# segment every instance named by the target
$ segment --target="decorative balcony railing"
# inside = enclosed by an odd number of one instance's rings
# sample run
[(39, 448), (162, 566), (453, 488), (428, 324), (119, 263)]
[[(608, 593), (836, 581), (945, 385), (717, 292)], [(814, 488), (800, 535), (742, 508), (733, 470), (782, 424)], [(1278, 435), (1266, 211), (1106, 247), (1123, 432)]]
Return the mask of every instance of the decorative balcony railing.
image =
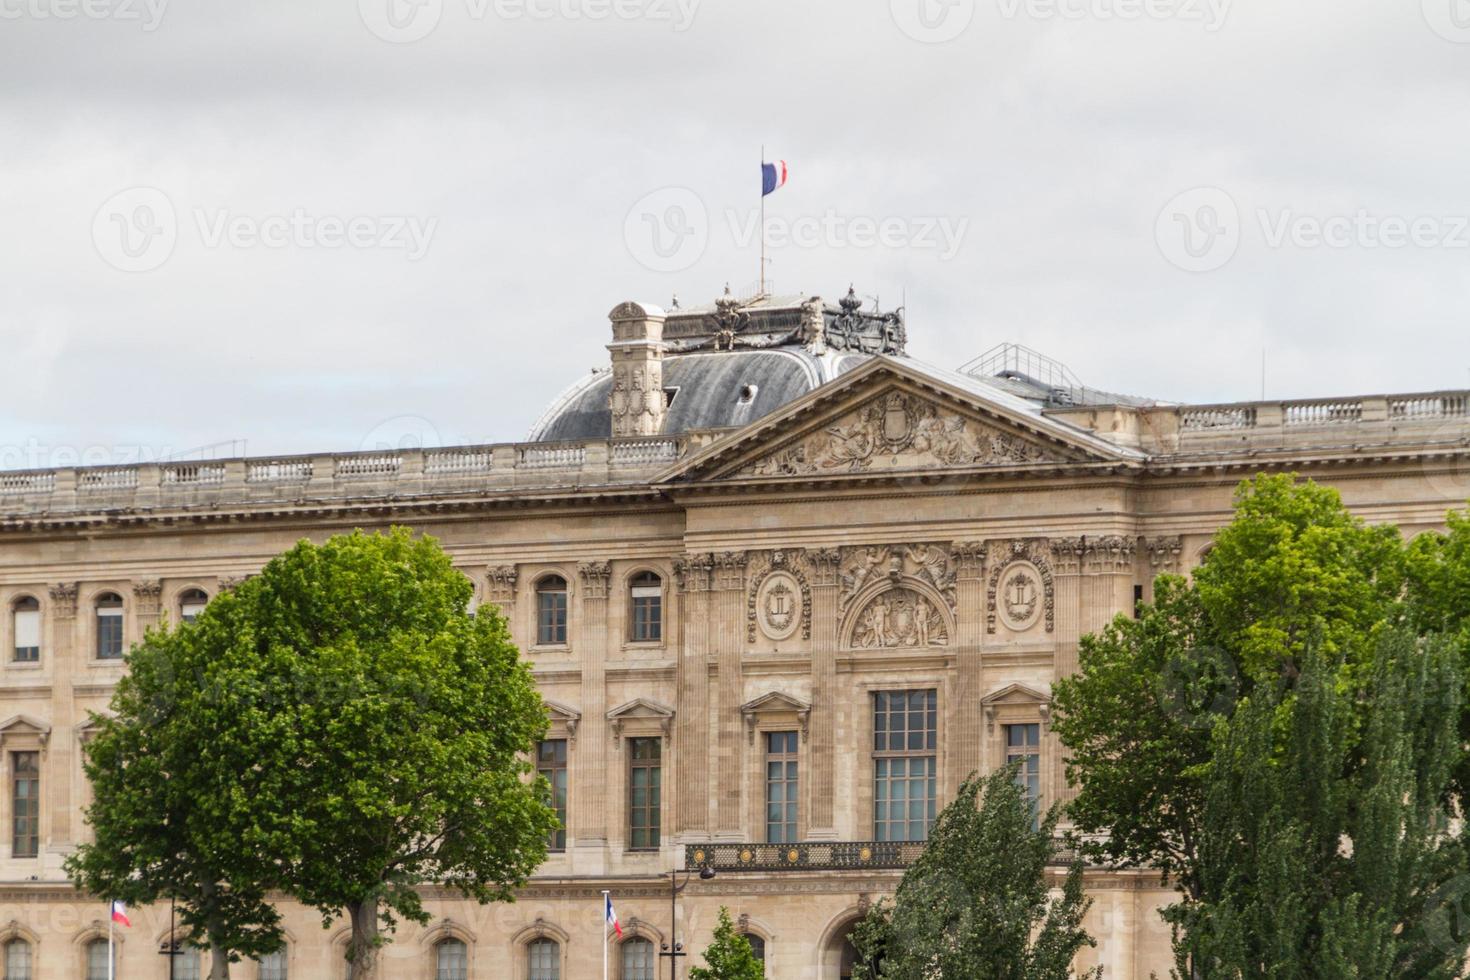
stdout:
[[(763, 872), (857, 870), (902, 870), (912, 864), (924, 850), (924, 842), (819, 841), (787, 844), (749, 843), (718, 843), (685, 845), (685, 867), (691, 871), (708, 866), (718, 872)], [(1058, 837), (1052, 865), (1069, 865), (1075, 858), (1075, 852)]]

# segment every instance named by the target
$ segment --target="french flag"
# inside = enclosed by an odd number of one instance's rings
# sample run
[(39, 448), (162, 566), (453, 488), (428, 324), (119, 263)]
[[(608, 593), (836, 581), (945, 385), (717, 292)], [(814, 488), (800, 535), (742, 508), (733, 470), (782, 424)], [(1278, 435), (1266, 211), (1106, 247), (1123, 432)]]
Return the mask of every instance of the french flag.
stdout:
[(111, 917), (112, 921), (130, 928), (131, 924), (127, 914), (125, 902), (115, 900), (111, 902)]
[(609, 895), (605, 895), (605, 923), (613, 928), (618, 938), (622, 939), (622, 930)]
[(773, 163), (762, 163), (762, 196), (769, 195), (784, 185), (788, 178), (788, 170), (786, 161), (782, 160)]

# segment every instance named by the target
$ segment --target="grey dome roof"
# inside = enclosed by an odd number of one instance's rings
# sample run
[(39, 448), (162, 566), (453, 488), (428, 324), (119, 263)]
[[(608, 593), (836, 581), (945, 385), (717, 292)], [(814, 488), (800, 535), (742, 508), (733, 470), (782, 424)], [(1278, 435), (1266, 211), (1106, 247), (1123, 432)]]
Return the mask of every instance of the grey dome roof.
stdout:
[[(665, 356), (663, 363), (663, 386), (671, 395), (663, 433), (671, 435), (697, 429), (741, 427), (762, 417), (866, 361), (870, 355), (830, 351), (815, 356), (800, 346), (760, 350), (707, 351)], [(613, 378), (606, 369), (587, 376), (563, 393), (533, 427), (528, 442), (568, 441), (610, 438), (611, 430), (610, 396)]]

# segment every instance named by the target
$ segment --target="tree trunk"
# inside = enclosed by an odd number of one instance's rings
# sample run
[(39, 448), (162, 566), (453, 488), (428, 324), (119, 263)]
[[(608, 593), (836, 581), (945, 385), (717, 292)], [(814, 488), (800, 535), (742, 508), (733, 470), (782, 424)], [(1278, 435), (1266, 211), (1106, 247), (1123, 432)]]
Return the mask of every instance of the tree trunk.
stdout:
[(211, 966), (209, 976), (210, 980), (229, 980), (229, 951), (217, 943), (211, 943)]
[(377, 940), (379, 931), (378, 900), (376, 896), (355, 904), (349, 904), (348, 911), (351, 919), (352, 933), (348, 948), (349, 965), (348, 980), (377, 980), (378, 952)]

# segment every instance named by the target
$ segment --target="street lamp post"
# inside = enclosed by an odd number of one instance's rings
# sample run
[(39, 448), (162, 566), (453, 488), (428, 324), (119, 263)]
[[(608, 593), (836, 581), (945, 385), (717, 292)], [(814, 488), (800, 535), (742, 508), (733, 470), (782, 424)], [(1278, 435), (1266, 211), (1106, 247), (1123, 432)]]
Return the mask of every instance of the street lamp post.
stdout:
[[(671, 927), (668, 942), (661, 944), (660, 957), (667, 957), (670, 965), (669, 980), (676, 980), (677, 959), (687, 955), (683, 950), (683, 944), (677, 941), (677, 897), (690, 882), (693, 872), (689, 870), (684, 870), (685, 878), (681, 885), (678, 881), (678, 868), (669, 872), (671, 887)], [(698, 875), (701, 880), (710, 880), (716, 876), (715, 870), (707, 864), (699, 868)]]

